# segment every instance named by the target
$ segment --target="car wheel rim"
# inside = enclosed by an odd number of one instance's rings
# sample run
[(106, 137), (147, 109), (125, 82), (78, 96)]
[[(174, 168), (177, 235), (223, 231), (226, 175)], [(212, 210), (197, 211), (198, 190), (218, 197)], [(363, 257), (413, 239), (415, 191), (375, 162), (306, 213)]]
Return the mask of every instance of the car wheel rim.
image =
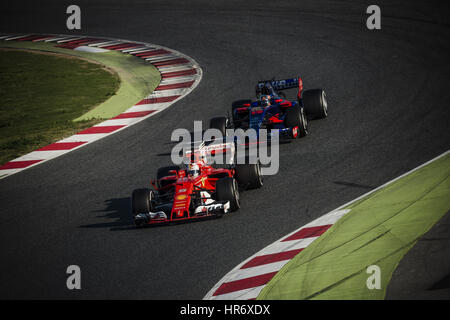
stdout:
[(263, 182), (261, 172), (260, 164), (258, 162), (257, 169), (258, 173), (259, 185), (262, 186), (263, 184)]
[(307, 125), (307, 120), (304, 112), (303, 109), (301, 114), (302, 122), (302, 129), (304, 130), (304, 134), (306, 135), (308, 134)]
[(234, 189), (235, 199), (237, 207), (241, 206), (240, 205), (239, 193), (238, 189), (236, 185), (236, 181), (234, 181), (233, 185)]
[(322, 93), (322, 102), (323, 106), (324, 114), (327, 115), (327, 104), (326, 95), (324, 91)]
[(147, 199), (147, 207), (149, 210), (150, 212), (151, 204), (151, 191), (149, 191)]

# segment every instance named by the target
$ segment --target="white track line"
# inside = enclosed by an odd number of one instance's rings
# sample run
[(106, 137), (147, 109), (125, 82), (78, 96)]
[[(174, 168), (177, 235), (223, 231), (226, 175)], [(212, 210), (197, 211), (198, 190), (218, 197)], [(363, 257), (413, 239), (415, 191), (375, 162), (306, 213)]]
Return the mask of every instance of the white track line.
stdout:
[(158, 68), (162, 74), (165, 73), (180, 71), (182, 71), (192, 69), (192, 66), (189, 64), (179, 64), (181, 65), (166, 66), (162, 66)]
[(192, 75), (187, 76), (183, 75), (184, 76), (180, 76), (163, 79), (161, 80), (160, 85), (175, 84), (180, 83), (184, 83), (195, 80), (196, 76), (197, 75), (190, 76)]
[(283, 242), (279, 241), (272, 244), (266, 247), (257, 253), (257, 256), (259, 256), (277, 253), (281, 252), (294, 250), (299, 249), (303, 249), (310, 245), (310, 244), (314, 241), (319, 237), (311, 237), (307, 238), (301, 239), (297, 241), (289, 241)]
[(107, 136), (109, 134), (76, 134), (74, 135), (69, 137), (58, 141), (63, 143), (66, 142), (84, 142), (89, 143), (103, 138)]
[(27, 154), (18, 158), (14, 159), (14, 161), (24, 161), (35, 160), (52, 159), (61, 155), (67, 152), (67, 150), (54, 150), (50, 151), (34, 151)]
[(122, 125), (127, 126), (136, 122), (140, 120), (141, 119), (137, 117), (135, 118), (129, 118), (117, 119), (113, 119), (107, 120), (97, 125), (96, 126), (96, 127), (105, 126), (113, 126)]
[(127, 112), (138, 112), (155, 110), (164, 109), (168, 107), (172, 103), (157, 103), (153, 104), (148, 104), (136, 105), (128, 109)]
[(5, 38), (4, 40), (9, 41), (14, 40), (20, 38), (31, 36), (31, 34), (27, 34), (23, 35), (17, 35), (10, 37)]
[(282, 260), (275, 263), (262, 264), (248, 268), (241, 268), (256, 258), (268, 255), (277, 254), (289, 251), (304, 249), (320, 236), (308, 237), (304, 237), (299, 239), (285, 240), (303, 230), (331, 225), (338, 221), (344, 215), (351, 210), (346, 209), (344, 210), (334, 210), (303, 226), (284, 236), (278, 240), (259, 251), (238, 265), (228, 273), (207, 293), (203, 299), (210, 300), (235, 299), (251, 299), (256, 298), (260, 291), (264, 288), (267, 283), (263, 285), (254, 285), (259, 290), (243, 290), (247, 293), (243, 295), (239, 293), (240, 290), (236, 290), (236, 294), (233, 292), (228, 292), (224, 294), (214, 295), (221, 286), (233, 281), (246, 279), (260, 275), (279, 271), (285, 264), (289, 262), (292, 258)]
[(109, 41), (102, 42), (98, 42), (91, 44), (88, 45), (94, 47), (99, 47), (104, 46), (113, 45), (122, 43), (122, 41), (113, 41), (109, 40)]
[(286, 263), (290, 261), (290, 259), (285, 259), (285, 260), (257, 266), (233, 271), (228, 274), (227, 282), (235, 281), (244, 279), (273, 272), (280, 270)]
[(53, 37), (55, 38), (50, 38), (42, 41), (46, 42), (51, 42), (61, 40), (67, 38), (65, 37)]
[(167, 61), (175, 59), (181, 58), (181, 56), (174, 54), (160, 54), (162, 55), (151, 56), (153, 57), (144, 58), (145, 60), (151, 62), (149, 63), (154, 63), (158, 62)]
[(134, 54), (135, 53), (144, 52), (150, 50), (152, 50), (148, 47), (134, 47), (132, 48), (131, 48), (120, 50), (121, 52), (126, 53)]
[(180, 96), (185, 94), (186, 90), (185, 88), (180, 88), (182, 89), (178, 89), (162, 90), (155, 90), (152, 94), (147, 97), (149, 98), (158, 98), (174, 96)]
[(63, 44), (67, 42), (78, 40), (84, 38), (82, 37), (70, 37), (68, 38), (64, 38), (61, 40), (56, 41), (57, 43), (61, 43)]
[(247, 300), (254, 299), (258, 296), (260, 292), (265, 286), (265, 285), (261, 286), (260, 286), (252, 288), (236, 291), (218, 296), (214, 299), (217, 300)]

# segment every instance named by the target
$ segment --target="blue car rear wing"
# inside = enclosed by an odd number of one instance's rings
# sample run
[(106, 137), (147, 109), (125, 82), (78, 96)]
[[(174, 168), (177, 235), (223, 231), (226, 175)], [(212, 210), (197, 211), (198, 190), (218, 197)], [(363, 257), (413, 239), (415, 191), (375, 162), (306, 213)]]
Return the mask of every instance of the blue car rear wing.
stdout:
[(298, 88), (298, 97), (301, 97), (301, 92), (303, 88), (302, 81), (300, 77), (296, 78), (277, 80), (269, 80), (259, 81), (256, 86), (256, 93), (257, 97), (263, 94), (273, 94), (273, 90), (275, 92), (287, 89)]

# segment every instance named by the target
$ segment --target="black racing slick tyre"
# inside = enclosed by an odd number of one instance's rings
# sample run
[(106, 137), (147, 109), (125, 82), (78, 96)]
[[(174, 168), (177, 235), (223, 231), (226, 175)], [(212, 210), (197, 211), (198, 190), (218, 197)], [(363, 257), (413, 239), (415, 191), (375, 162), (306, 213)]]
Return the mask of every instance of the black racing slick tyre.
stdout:
[(286, 115), (284, 119), (284, 124), (286, 128), (298, 128), (297, 133), (298, 134), (292, 138), (302, 137), (306, 136), (308, 133), (307, 120), (303, 108), (299, 108), (295, 106), (292, 106), (286, 110)]
[(261, 188), (263, 185), (263, 177), (261, 173), (260, 163), (259, 161), (255, 164), (237, 164), (235, 170), (235, 177), (239, 185), (243, 189), (252, 189)]
[(217, 180), (216, 185), (216, 200), (221, 201), (230, 201), (230, 211), (235, 211), (239, 209), (240, 205), (239, 192), (237, 183), (235, 179), (230, 177), (227, 177)]
[(306, 112), (306, 115), (312, 119), (319, 119), (326, 118), (328, 114), (328, 108), (326, 96), (325, 91), (321, 89), (315, 89), (309, 90), (304, 91), (302, 96), (303, 102), (304, 107)]
[(224, 138), (226, 135), (226, 131), (228, 124), (228, 119), (225, 117), (215, 117), (210, 120), (210, 124), (209, 128), (214, 129), (218, 129), (221, 133)]
[(132, 213), (134, 216), (141, 213), (147, 213), (152, 211), (153, 209), (153, 193), (154, 192), (149, 189), (145, 188), (141, 189), (137, 189), (133, 191), (131, 199)]
[(252, 100), (248, 99), (241, 99), (243, 100), (238, 100), (233, 102), (232, 105), (232, 120), (235, 125), (237, 125), (239, 121), (243, 118), (238, 115), (235, 115), (235, 110), (238, 108), (244, 107), (244, 105), (253, 103), (252, 102)]

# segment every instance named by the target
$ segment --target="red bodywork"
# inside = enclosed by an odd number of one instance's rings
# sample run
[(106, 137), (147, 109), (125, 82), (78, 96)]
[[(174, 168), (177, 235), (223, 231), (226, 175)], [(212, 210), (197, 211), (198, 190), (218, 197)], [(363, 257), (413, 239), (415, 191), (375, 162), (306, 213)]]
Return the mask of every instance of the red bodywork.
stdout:
[[(235, 169), (215, 168), (206, 164), (204, 157), (201, 153), (197, 152), (190, 156), (193, 162), (199, 166), (200, 171), (199, 175), (195, 177), (189, 176), (186, 169), (176, 170), (170, 172), (172, 175), (164, 177), (159, 180), (159, 184), (154, 183), (157, 181), (151, 181), (152, 186), (158, 191), (167, 192), (173, 191), (173, 203), (171, 213), (167, 215), (167, 219), (160, 219), (158, 218), (150, 220), (149, 224), (161, 223), (175, 221), (180, 221), (192, 219), (205, 218), (210, 217), (215, 215), (208, 212), (194, 215), (193, 209), (206, 202), (208, 198), (202, 198), (201, 191), (211, 194), (215, 193), (217, 180), (226, 177), (233, 177), (235, 173)], [(209, 151), (209, 154), (216, 154), (225, 152), (227, 148)], [(192, 203), (194, 197), (199, 202), (195, 207)]]

